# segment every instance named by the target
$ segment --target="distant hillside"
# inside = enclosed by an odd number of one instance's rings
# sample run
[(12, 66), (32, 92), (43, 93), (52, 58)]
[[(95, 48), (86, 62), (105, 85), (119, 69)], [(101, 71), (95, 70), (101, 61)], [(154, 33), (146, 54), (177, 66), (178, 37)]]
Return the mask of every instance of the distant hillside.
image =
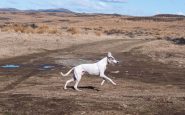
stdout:
[(39, 12), (62, 12), (69, 13), (73, 13), (73, 12), (67, 9), (61, 8), (57, 9), (46, 9), (32, 10), (26, 10), (26, 11)]
[(171, 14), (157, 14), (159, 15), (154, 15), (154, 17), (185, 17), (184, 15)]
[(163, 22), (167, 22), (178, 21), (185, 20), (185, 16), (181, 15), (171, 14), (157, 14), (159, 15), (149, 16), (142, 16), (144, 17), (139, 16), (135, 17), (135, 16), (128, 17), (127, 20), (138, 21), (144, 21), (142, 20), (147, 21), (155, 21), (159, 22), (159, 21)]
[(10, 12), (17, 11), (21, 11), (15, 8), (0, 8), (0, 11)]
[(20, 11), (27, 12), (62, 12), (69, 13), (73, 13), (73, 12), (67, 9), (62, 8), (56, 9), (45, 9), (31, 10), (20, 10), (13, 8), (0, 8), (0, 11), (9, 12), (16, 12)]
[[(127, 19), (132, 20), (141, 20), (145, 19), (146, 20), (150, 20), (159, 21), (158, 18), (177, 18), (180, 19), (180, 20), (185, 18), (185, 15), (169, 14), (156, 14), (158, 15), (150, 16), (128, 16), (131, 17)], [(21, 10), (14, 8), (0, 8), (0, 12), (57, 12), (72, 13), (76, 13), (74, 12), (67, 9), (62, 8), (54, 9), (45, 9), (31, 10), (33, 9), (29, 10)], [(105, 15), (120, 16), (126, 16), (128, 15), (115, 14), (111, 14), (95, 13), (77, 13), (80, 16), (85, 16), (89, 15), (87, 16), (101, 15)], [(172, 21), (175, 20), (173, 19), (172, 19)], [(170, 22), (171, 20), (171, 19), (169, 20)]]

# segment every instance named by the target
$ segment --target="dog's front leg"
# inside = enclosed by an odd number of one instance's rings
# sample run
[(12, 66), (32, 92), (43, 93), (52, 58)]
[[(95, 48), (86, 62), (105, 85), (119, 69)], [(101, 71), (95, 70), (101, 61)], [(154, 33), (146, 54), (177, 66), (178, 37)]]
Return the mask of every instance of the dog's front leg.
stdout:
[[(104, 74), (101, 74), (100, 76), (109, 81), (114, 85), (116, 85), (115, 81), (114, 83), (113, 80), (108, 77)], [(103, 80), (101, 84), (102, 86), (104, 84), (105, 80)]]
[(103, 85), (105, 81), (103, 78), (103, 82), (102, 80), (101, 85)]

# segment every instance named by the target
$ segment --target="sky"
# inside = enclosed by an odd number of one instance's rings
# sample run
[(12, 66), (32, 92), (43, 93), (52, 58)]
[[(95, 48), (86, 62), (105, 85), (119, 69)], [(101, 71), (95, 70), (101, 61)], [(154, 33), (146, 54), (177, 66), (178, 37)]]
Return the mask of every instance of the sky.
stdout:
[(140, 16), (149, 16), (159, 14), (176, 14), (185, 15), (185, 0), (0, 0), (0, 8), (15, 8), (23, 10), (38, 9), (44, 9), (63, 8), (68, 9), (75, 12), (84, 13), (100, 13), (113, 14), (113, 13), (125, 15)]

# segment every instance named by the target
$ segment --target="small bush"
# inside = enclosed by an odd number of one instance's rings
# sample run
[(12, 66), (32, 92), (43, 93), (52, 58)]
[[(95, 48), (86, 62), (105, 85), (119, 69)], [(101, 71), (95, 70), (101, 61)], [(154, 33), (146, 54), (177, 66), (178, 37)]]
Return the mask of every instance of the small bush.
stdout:
[(30, 27), (34, 29), (39, 27), (37, 25), (33, 23), (34, 24), (30, 24)]
[(98, 36), (101, 36), (101, 32), (97, 32), (96, 30), (95, 34)]
[(49, 29), (48, 32), (48, 33), (52, 34), (56, 34), (58, 32), (57, 28), (51, 28), (53, 29)]
[(76, 29), (77, 28), (72, 27), (68, 29), (67, 28), (67, 32), (71, 33), (72, 34), (76, 34), (80, 32)]
[(13, 30), (16, 32), (26, 33), (25, 32), (25, 27), (20, 25), (16, 26), (15, 26)]
[(49, 28), (47, 25), (43, 25), (39, 26), (38, 29), (37, 27), (35, 32), (40, 34), (48, 32)]
[(33, 23), (34, 24), (18, 24), (10, 23), (12, 24), (8, 24), (1, 26), (1, 31), (5, 31), (3, 32), (10, 31), (24, 33), (36, 33), (41, 34), (45, 33), (56, 34), (58, 32), (57, 28), (53, 28), (48, 26), (49, 25), (40, 25), (40, 26)]
[(119, 34), (123, 34), (125, 33), (121, 31), (123, 30), (112, 29), (110, 30), (105, 30), (104, 33), (108, 34), (106, 35)]
[(167, 39), (165, 40), (171, 41), (175, 44), (181, 45), (185, 45), (185, 38), (182, 37), (178, 38), (172, 38), (168, 37), (164, 39)]

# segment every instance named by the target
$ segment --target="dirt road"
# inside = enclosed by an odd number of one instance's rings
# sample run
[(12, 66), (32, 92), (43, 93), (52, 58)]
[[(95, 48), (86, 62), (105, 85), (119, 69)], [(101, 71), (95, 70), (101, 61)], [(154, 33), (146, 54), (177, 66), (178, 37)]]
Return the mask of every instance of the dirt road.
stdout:
[[(118, 40), (108, 40), (91, 43), (86, 43), (82, 45), (78, 45), (58, 50), (46, 51), (42, 53), (33, 54), (0, 61), (0, 65), (13, 64), (18, 65), (21, 67), (13, 68), (0, 68), (0, 113), (5, 114), (31, 114), (29, 115), (38, 114), (52, 114), (56, 115), (71, 114), (75, 115), (79, 114), (98, 115), (117, 114), (115, 115), (132, 114), (169, 114), (167, 115), (176, 114), (178, 115), (185, 114), (185, 70), (173, 67), (156, 62), (154, 62), (150, 59), (142, 55), (129, 52), (141, 44), (149, 41), (134, 40), (130, 39), (131, 40), (116, 39)], [(72, 66), (82, 63), (86, 63), (95, 62), (105, 56), (108, 51), (111, 51), (116, 58), (120, 60), (120, 64), (113, 66), (109, 66), (106, 74), (112, 78), (118, 85), (114, 87), (111, 83), (107, 82), (102, 87), (99, 83), (103, 80), (95, 76), (84, 75), (80, 83), (79, 88), (83, 90), (82, 92), (77, 92), (72, 88), (73, 84), (71, 84), (68, 90), (63, 90), (63, 86), (66, 80), (71, 79), (68, 77), (61, 77), (59, 74), (60, 71), (67, 72), (70, 68)], [(114, 73), (115, 71), (119, 71), (119, 73)]]

